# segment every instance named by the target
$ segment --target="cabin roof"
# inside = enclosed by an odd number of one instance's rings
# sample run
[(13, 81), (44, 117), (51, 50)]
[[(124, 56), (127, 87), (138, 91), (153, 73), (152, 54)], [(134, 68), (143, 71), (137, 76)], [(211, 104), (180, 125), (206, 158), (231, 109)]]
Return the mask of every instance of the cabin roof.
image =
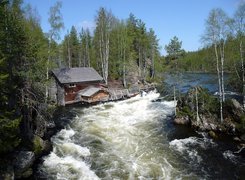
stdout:
[(78, 92), (80, 93), (77, 93), (81, 96), (88, 97), (90, 97), (95, 94), (101, 90), (101, 88), (90, 86), (86, 88)]
[(56, 79), (62, 84), (68, 84), (75, 83), (88, 82), (103, 81), (103, 78), (99, 75), (97, 71), (96, 72), (93, 68), (87, 67), (81, 67), (77, 68), (64, 68), (51, 70)]

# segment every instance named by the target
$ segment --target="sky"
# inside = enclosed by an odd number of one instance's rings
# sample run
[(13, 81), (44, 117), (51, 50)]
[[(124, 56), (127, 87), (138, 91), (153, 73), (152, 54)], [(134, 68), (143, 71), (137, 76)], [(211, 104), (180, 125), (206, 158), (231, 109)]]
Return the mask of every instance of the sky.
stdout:
[[(245, 0), (62, 0), (62, 7), (61, 11), (65, 27), (61, 33), (61, 39), (70, 30), (73, 25), (80, 31), (82, 27), (93, 30), (95, 26), (94, 20), (100, 7), (103, 7), (112, 12), (114, 16), (120, 19), (127, 19), (130, 13), (134, 14), (137, 19), (141, 19), (146, 25), (147, 29), (152, 28), (157, 36), (161, 49), (160, 51), (162, 55), (166, 54), (164, 46), (168, 44), (173, 37), (177, 36), (180, 41), (182, 41), (182, 48), (186, 51), (194, 51), (199, 49), (203, 46), (200, 40), (201, 36), (204, 32), (205, 28), (205, 22), (212, 8), (222, 8), (228, 15), (232, 17), (240, 1), (245, 1)], [(50, 28), (48, 21), (49, 16), (48, 14), (50, 7), (55, 4), (56, 0), (24, 0), (25, 4), (29, 3), (32, 7), (37, 9), (41, 22), (41, 26), (44, 32), (48, 32)]]

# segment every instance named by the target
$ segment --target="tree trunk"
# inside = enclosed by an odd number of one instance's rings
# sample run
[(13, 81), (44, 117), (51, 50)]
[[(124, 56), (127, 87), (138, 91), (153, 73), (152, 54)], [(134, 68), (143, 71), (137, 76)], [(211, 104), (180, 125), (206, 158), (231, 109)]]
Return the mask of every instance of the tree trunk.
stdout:
[(221, 80), (220, 75), (219, 64), (219, 60), (217, 48), (217, 44), (215, 42), (214, 47), (215, 49), (216, 63), (217, 74), (218, 78), (219, 92), (220, 108), (220, 119), (222, 123), (223, 121), (223, 105), (221, 87)]
[(71, 55), (70, 48), (70, 44), (69, 40), (70, 42), (69, 38), (70, 38), (68, 35), (68, 48), (67, 46), (68, 54), (68, 67), (71, 68), (72, 67), (71, 60)]
[(81, 52), (81, 51), (80, 49), (78, 56), (79, 54), (79, 62), (78, 66), (81, 67), (81, 62), (82, 60), (81, 55), (82, 57)]
[(152, 46), (152, 51), (151, 64), (151, 78), (154, 78), (155, 74), (155, 70), (154, 65), (155, 61), (154, 63), (154, 49)]
[(50, 58), (51, 44), (52, 37), (50, 37), (50, 40), (48, 46), (48, 58), (46, 66), (46, 79), (47, 83), (46, 81), (45, 92), (45, 103), (47, 103), (48, 97), (48, 85), (47, 85), (49, 78), (49, 70)]
[(123, 84), (126, 89), (127, 84), (126, 79), (126, 61), (125, 56), (126, 56), (125, 52), (125, 48), (124, 46), (123, 55)]
[(87, 61), (86, 66), (89, 67), (90, 67), (90, 63), (89, 50), (89, 43), (88, 45), (89, 41), (88, 43), (88, 38), (86, 38), (86, 47), (85, 45), (86, 49), (86, 63)]
[(106, 43), (105, 56), (105, 81), (107, 85), (108, 83), (108, 69), (109, 61), (108, 63), (109, 57), (109, 34), (110, 33), (106, 32), (106, 37), (107, 35), (106, 39)]
[(141, 77), (141, 49), (139, 46), (138, 57), (138, 76)]
[(198, 96), (197, 87), (195, 88), (196, 92), (195, 94), (196, 96), (196, 114), (197, 122), (199, 125), (200, 120), (199, 115), (199, 111), (198, 100)]
[(240, 53), (241, 63), (242, 77), (242, 84), (243, 88), (242, 90), (243, 98), (243, 107), (245, 110), (245, 76), (244, 67), (243, 52), (243, 42), (241, 38), (240, 43)]
[(222, 44), (221, 42), (220, 51), (221, 65), (221, 85), (222, 99), (223, 103), (225, 100), (225, 96), (224, 81), (224, 52), (225, 42), (223, 42)]
[(175, 89), (175, 85), (174, 88), (174, 106), (175, 110), (174, 108), (175, 112), (174, 110), (175, 116), (177, 115), (176, 108), (176, 104), (177, 106), (176, 101)]

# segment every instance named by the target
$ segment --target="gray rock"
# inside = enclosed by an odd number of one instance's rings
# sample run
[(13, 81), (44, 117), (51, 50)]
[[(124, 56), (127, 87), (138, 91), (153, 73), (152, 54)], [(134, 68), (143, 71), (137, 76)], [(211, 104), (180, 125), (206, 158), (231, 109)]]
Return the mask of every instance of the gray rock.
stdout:
[(245, 141), (245, 134), (242, 134), (244, 135), (240, 135), (242, 136), (240, 137), (242, 141)]
[(22, 173), (23, 173), (29, 169), (33, 164), (35, 160), (35, 156), (34, 152), (30, 151), (19, 151), (21, 152), (17, 152), (15, 158), (16, 156), (15, 162), (14, 160), (14, 165), (15, 173), (17, 178), (22, 177)]
[(21, 174), (21, 178), (26, 178), (30, 177), (33, 173), (33, 172), (32, 168), (30, 168)]
[(208, 133), (211, 138), (216, 139), (217, 139), (217, 136), (215, 132), (213, 131), (209, 131)]
[(8, 166), (4, 171), (0, 171), (0, 179), (3, 180), (14, 180), (15, 175), (14, 172), (14, 168), (12, 166)]
[(186, 125), (190, 124), (190, 120), (189, 120), (188, 116), (183, 116), (185, 117), (178, 117), (174, 119), (174, 123), (177, 124), (182, 125)]

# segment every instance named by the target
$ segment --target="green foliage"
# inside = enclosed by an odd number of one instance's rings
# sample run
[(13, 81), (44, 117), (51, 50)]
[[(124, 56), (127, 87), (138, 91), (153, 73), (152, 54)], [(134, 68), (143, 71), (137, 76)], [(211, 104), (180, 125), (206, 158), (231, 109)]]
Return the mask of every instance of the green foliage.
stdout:
[(0, 154), (6, 153), (13, 150), (14, 148), (18, 146), (21, 140), (19, 136), (19, 129), (20, 119), (13, 119), (11, 116), (12, 112), (7, 112), (4, 114), (0, 114)]
[(219, 102), (217, 98), (216, 97), (209, 93), (207, 89), (202, 89), (202, 90), (198, 92), (198, 100), (199, 104), (200, 112), (209, 112), (214, 113), (214, 114), (219, 112)]
[(185, 53), (183, 49), (181, 49), (182, 45), (182, 41), (179, 41), (179, 40), (175, 35), (170, 41), (168, 45), (165, 46), (165, 49), (168, 54), (167, 58), (168, 62), (171, 62), (171, 60), (174, 60), (175, 66), (177, 66), (177, 60)]
[[(75, 31), (74, 26), (72, 29), (65, 37), (62, 43), (62, 56), (65, 67), (69, 65), (69, 53), (76, 52), (71, 58), (76, 57), (76, 63), (72, 65), (73, 67), (82, 66), (91, 66), (97, 70), (103, 76), (102, 69), (107, 66), (106, 59), (107, 47), (109, 52), (108, 59), (108, 77), (111, 79), (122, 79), (126, 76), (134, 75), (139, 77), (141, 80), (146, 79), (152, 81), (154, 80), (154, 76), (163, 71), (164, 63), (163, 65), (163, 60), (160, 55), (158, 40), (153, 29), (147, 30), (145, 23), (141, 20), (136, 18), (133, 14), (130, 14), (129, 18), (125, 20), (118, 19), (109, 11), (104, 8), (100, 8), (95, 20), (96, 24), (95, 33), (93, 37), (90, 35), (90, 31), (82, 29), (79, 36)], [(107, 42), (109, 36), (109, 45)]]
[(181, 110), (177, 111), (177, 117), (183, 117), (187, 116), (190, 117), (194, 117), (194, 112), (191, 111), (190, 107), (186, 106), (185, 105), (182, 109), (181, 107)]
[[(182, 56), (179, 60), (179, 69), (183, 71), (202, 72), (216, 72), (216, 62), (214, 50), (213, 46), (209, 46), (201, 49), (197, 51), (191, 52), (186, 52), (183, 57)], [(239, 56), (239, 43), (238, 39), (234, 37), (229, 37), (226, 43), (225, 54), (224, 72), (230, 72), (234, 73), (240, 69), (239, 67), (240, 63)]]
[(238, 123), (236, 123), (236, 127), (243, 135), (245, 132), (245, 115), (242, 115), (240, 118), (240, 122)]
[[(48, 50), (48, 40), (40, 27), (38, 15), (36, 13), (29, 5), (23, 11), (22, 6), (22, 1), (15, 0), (13, 1), (5, 1), (0, 3), (0, 84), (0, 110), (1, 108), (0, 117), (0, 153), (7, 153), (15, 148), (19, 145), (22, 136), (20, 136), (21, 131), (26, 131), (30, 130), (29, 123), (24, 123), (27, 121), (26, 117), (33, 118), (32, 113), (37, 106), (37, 104), (43, 102), (43, 88), (46, 83), (45, 78), (47, 54)], [(27, 111), (23, 114), (24, 105), (27, 107)], [(20, 129), (20, 121), (23, 126), (27, 126)]]
[(34, 136), (33, 141), (33, 150), (35, 154), (40, 154), (41, 153), (43, 149), (42, 144), (42, 139), (38, 136)]

